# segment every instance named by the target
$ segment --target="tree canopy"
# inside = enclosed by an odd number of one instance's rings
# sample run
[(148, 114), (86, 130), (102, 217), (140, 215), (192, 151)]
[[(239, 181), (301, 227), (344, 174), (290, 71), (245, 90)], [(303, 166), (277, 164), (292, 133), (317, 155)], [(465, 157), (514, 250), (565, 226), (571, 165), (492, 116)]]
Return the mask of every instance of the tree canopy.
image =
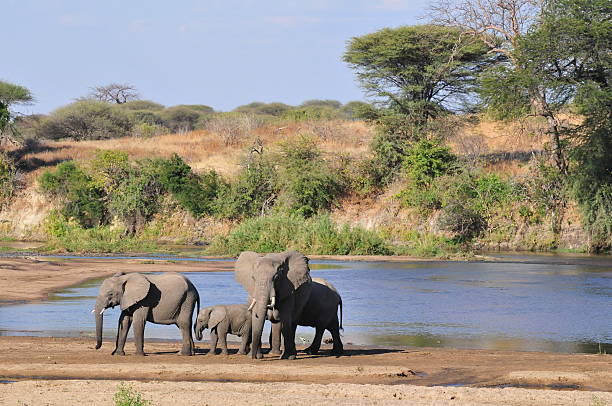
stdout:
[(13, 119), (13, 115), (10, 110), (10, 107), (15, 104), (26, 104), (33, 101), (33, 97), (29, 89), (22, 86), (13, 84), (5, 81), (0, 81), (0, 135), (4, 135), (5, 130), (9, 127), (14, 136), (16, 133), (16, 129), (12, 126), (11, 121)]
[(456, 102), (471, 91), (476, 75), (489, 61), (484, 43), (460, 35), (460, 31), (455, 28), (429, 25), (406, 26), (393, 29), (389, 28), (349, 40), (343, 59), (355, 72), (360, 83), (368, 95), (384, 105), (407, 115), (416, 115), (424, 119), (434, 117), (442, 110), (453, 110)]

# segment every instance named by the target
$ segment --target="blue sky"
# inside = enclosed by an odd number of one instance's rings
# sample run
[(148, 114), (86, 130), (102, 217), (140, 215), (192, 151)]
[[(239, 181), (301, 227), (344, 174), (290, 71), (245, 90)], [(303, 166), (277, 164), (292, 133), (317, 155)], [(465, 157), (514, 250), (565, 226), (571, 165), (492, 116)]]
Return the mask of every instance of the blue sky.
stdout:
[(314, 0), (292, 1), (270, 0), (178, 0), (174, 1), (142, 0), (119, 1), (45, 0), (3, 0), (0, 33), (4, 50), (0, 67), (0, 79), (26, 86), (35, 94), (36, 104), (19, 108), (22, 113), (46, 113), (88, 93), (90, 87), (115, 82), (134, 84), (143, 97), (166, 105), (187, 104), (205, 104), (223, 112), (253, 101), (298, 104), (305, 100), (316, 98), (346, 101), (364, 99), (351, 71), (341, 59), (348, 39), (387, 27), (420, 24), (429, 0)]

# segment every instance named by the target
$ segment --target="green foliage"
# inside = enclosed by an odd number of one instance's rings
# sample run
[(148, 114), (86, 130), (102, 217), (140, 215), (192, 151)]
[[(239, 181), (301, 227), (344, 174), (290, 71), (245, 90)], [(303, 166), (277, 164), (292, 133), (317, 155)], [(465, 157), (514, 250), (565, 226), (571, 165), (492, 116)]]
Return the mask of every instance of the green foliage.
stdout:
[(409, 115), (414, 115), (421, 120), (426, 120), (436, 115), (440, 108), (450, 108), (453, 96), (459, 96), (469, 93), (474, 80), (474, 75), (486, 61), (486, 49), (481, 42), (461, 42), (460, 29), (429, 25), (405, 26), (393, 29), (388, 28), (350, 40), (343, 58), (346, 63), (354, 70), (361, 85), (369, 95), (400, 112)]
[(39, 182), (41, 189), (45, 192), (59, 198), (63, 201), (64, 206), (61, 212), (66, 218), (73, 219), (85, 228), (98, 226), (104, 222), (107, 214), (106, 209), (103, 203), (104, 191), (96, 185), (92, 178), (87, 175), (78, 167), (74, 161), (67, 161), (58, 165), (55, 171), (45, 171), (40, 177)]
[(120, 104), (120, 107), (127, 110), (138, 111), (159, 111), (164, 110), (165, 106), (161, 104), (152, 101), (144, 100), (133, 100)]
[(152, 402), (144, 398), (141, 394), (137, 392), (130, 386), (126, 384), (121, 383), (116, 393), (114, 394), (113, 399), (115, 406), (146, 406), (151, 404)]
[(287, 111), (293, 109), (293, 106), (282, 103), (275, 102), (271, 103), (253, 102), (249, 104), (237, 107), (232, 111), (236, 112), (249, 114), (262, 115), (266, 115), (270, 116), (279, 117), (283, 115)]
[(195, 175), (187, 164), (178, 155), (174, 154), (169, 160), (161, 161), (160, 176), (161, 182), (173, 195), (180, 205), (189, 211), (194, 217), (198, 218), (206, 214), (212, 214), (215, 209), (215, 201), (224, 184), (218, 174), (214, 171), (210, 171), (200, 176)]
[(104, 102), (87, 100), (76, 102), (53, 111), (41, 124), (38, 128), (37, 135), (41, 138), (55, 139), (68, 138), (79, 140), (104, 139), (128, 136), (132, 128), (132, 123), (127, 113), (115, 105)]
[(217, 255), (236, 255), (243, 250), (251, 250), (259, 252), (276, 252), (292, 248), (311, 254), (354, 255), (385, 255), (391, 252), (382, 238), (374, 232), (355, 227), (343, 226), (338, 228), (328, 216), (317, 216), (307, 219), (295, 214), (289, 215), (276, 214), (249, 219), (241, 223), (226, 236), (217, 236), (209, 248), (209, 253)]
[(20, 136), (18, 129), (14, 126), (12, 122), (14, 118), (10, 110), (11, 105), (16, 104), (27, 104), (33, 101), (34, 99), (29, 89), (24, 87), (0, 80), (0, 135), (8, 129), (14, 138)]
[(17, 173), (16, 168), (13, 162), (8, 155), (4, 153), (0, 153), (0, 209), (4, 207), (7, 203), (8, 204), (15, 190), (16, 184), (16, 177)]
[(357, 120), (364, 119), (368, 118), (369, 113), (373, 107), (368, 103), (360, 101), (352, 101), (347, 103), (341, 107), (341, 112), (343, 117), (348, 120)]
[(221, 189), (218, 196), (216, 204), (217, 210), (217, 215), (222, 218), (239, 219), (265, 214), (273, 205), (278, 195), (278, 176), (277, 171), (273, 163), (265, 157), (258, 154), (250, 156), (243, 164), (243, 167), (232, 184)]
[(434, 178), (450, 172), (454, 169), (456, 158), (452, 153), (449, 148), (431, 140), (421, 140), (409, 149), (403, 162), (404, 169), (411, 182), (420, 187), (429, 186)]
[(312, 99), (310, 100), (305, 101), (299, 106), (302, 107), (325, 107), (337, 110), (341, 108), (342, 107), (342, 103), (336, 100), (324, 99), (326, 100), (316, 99)]
[(122, 179), (126, 178), (131, 170), (128, 154), (124, 152), (115, 150), (98, 150), (94, 152), (94, 157), (88, 162), (87, 171), (96, 187), (103, 188), (106, 194), (112, 194), (117, 188)]
[(160, 125), (154, 124), (150, 124), (145, 122), (141, 122), (143, 123), (136, 124), (133, 129), (132, 134), (137, 137), (145, 138), (149, 138), (166, 134), (169, 132), (168, 129)]
[(167, 108), (159, 113), (163, 123), (163, 125), (173, 132), (187, 131), (191, 131), (199, 127), (202, 119), (214, 113), (213, 109), (207, 106), (201, 105), (179, 105)]
[(338, 195), (342, 192), (341, 181), (338, 175), (325, 161), (313, 138), (303, 136), (282, 142), (278, 161), (282, 168), (280, 179), (281, 189), (284, 194), (285, 202), (288, 209), (305, 217), (309, 217), (332, 207)]
[(73, 219), (68, 219), (61, 213), (54, 211), (49, 214), (45, 222), (45, 230), (48, 237), (44, 248), (46, 251), (57, 252), (98, 253), (115, 253), (139, 251), (151, 251), (157, 248), (156, 244), (150, 241), (142, 240), (135, 236), (127, 236), (123, 230), (119, 228), (114, 228), (107, 226), (101, 226), (90, 228), (84, 228), (78, 222)]
[(461, 249), (456, 240), (430, 233), (409, 229), (403, 233), (400, 237), (402, 244), (395, 247), (394, 251), (396, 255), (411, 255), (423, 257), (433, 257), (446, 258), (457, 255)]
[(307, 105), (309, 106), (300, 107), (285, 111), (281, 117), (286, 120), (297, 121), (309, 121), (328, 120), (335, 119), (340, 117), (340, 113), (338, 109), (325, 105)]
[(464, 201), (455, 200), (443, 207), (442, 212), (438, 220), (439, 226), (444, 230), (454, 233), (456, 242), (465, 242), (469, 241), (480, 234), (487, 227), (486, 220), (479, 212)]

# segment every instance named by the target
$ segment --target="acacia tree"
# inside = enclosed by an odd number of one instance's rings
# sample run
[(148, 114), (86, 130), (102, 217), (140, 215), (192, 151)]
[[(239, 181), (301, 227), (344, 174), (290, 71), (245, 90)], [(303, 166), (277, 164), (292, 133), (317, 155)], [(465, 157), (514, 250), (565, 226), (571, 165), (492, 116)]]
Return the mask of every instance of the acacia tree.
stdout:
[(134, 86), (126, 83), (122, 84), (118, 83), (112, 83), (105, 86), (100, 86), (91, 88), (90, 97), (96, 100), (112, 103), (120, 104), (139, 99), (139, 94)]
[(4, 81), (0, 81), (0, 140), (4, 140), (10, 137), (18, 136), (19, 134), (17, 130), (13, 124), (14, 116), (10, 109), (14, 104), (27, 104), (33, 102), (33, 97), (29, 89), (22, 86), (17, 85)]
[(356, 73), (358, 80), (368, 96), (372, 97), (379, 104), (413, 118), (416, 124), (421, 124), (447, 110), (452, 110), (456, 102), (472, 90), (476, 75), (489, 62), (485, 56), (487, 49), (481, 41), (467, 41), (456, 28), (430, 25), (421, 26), (406, 26), (393, 29), (389, 28), (349, 40), (343, 59)]

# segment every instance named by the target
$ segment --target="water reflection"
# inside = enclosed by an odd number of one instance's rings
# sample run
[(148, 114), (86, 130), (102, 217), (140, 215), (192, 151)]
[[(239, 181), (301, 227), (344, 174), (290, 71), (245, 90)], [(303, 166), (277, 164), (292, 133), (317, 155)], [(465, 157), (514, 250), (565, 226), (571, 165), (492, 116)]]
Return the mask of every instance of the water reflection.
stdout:
[[(327, 278), (341, 291), (344, 303), (344, 342), (358, 344), (380, 346), (421, 346), (567, 352), (612, 352), (612, 334), (609, 317), (612, 306), (612, 263), (597, 258), (593, 263), (583, 256), (573, 263), (565, 256), (562, 261), (555, 258), (534, 256), (522, 263), (515, 260), (498, 263), (434, 262), (356, 262), (312, 261), (312, 276)], [(18, 335), (73, 336), (94, 334), (94, 319), (91, 313), (100, 281), (96, 280), (59, 292), (43, 303), (5, 306), (0, 307), (0, 334)], [(199, 291), (203, 305), (245, 302), (246, 293), (235, 281), (231, 272), (187, 273)], [(176, 327), (147, 324), (146, 337), (180, 339), (180, 332)], [(106, 338), (115, 338), (119, 309), (104, 313)], [(308, 342), (315, 334), (312, 328), (298, 328), (298, 343)]]

